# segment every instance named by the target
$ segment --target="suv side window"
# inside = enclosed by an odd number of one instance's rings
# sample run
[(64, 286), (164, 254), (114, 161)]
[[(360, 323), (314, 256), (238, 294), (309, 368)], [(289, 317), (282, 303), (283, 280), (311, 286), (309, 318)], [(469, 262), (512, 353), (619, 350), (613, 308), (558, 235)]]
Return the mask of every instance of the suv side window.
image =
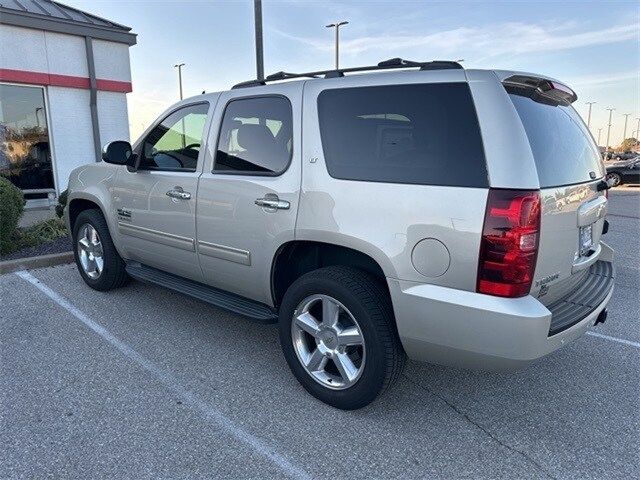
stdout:
[(148, 134), (142, 145), (141, 154), (140, 169), (150, 170), (195, 172), (209, 106), (206, 102), (180, 108), (169, 115)]
[(474, 104), (469, 87), (466, 83), (434, 83), (346, 88), (325, 90), (318, 96), (318, 108), (321, 139), (327, 168), (331, 177), (348, 180), (430, 185), (476, 187), (488, 187), (488, 181), (484, 151)]
[(292, 156), (292, 143), (293, 127), (291, 103), (283, 96), (268, 96), (232, 100), (227, 104), (222, 121), (213, 171), (219, 173), (262, 175), (279, 175), (287, 169)]

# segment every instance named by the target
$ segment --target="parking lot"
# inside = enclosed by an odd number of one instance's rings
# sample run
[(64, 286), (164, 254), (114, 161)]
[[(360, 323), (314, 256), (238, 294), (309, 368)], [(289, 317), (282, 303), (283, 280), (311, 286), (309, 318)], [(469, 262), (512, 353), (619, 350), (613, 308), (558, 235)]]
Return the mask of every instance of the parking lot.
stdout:
[(616, 251), (617, 278), (606, 324), (595, 328), (584, 337), (526, 369), (513, 373), (481, 373), (410, 362), (396, 388), (366, 409), (350, 412), (335, 410), (309, 396), (290, 373), (281, 353), (274, 325), (260, 325), (173, 292), (136, 282), (111, 293), (99, 293), (85, 286), (73, 265), (0, 276), (0, 385), (2, 425), (0, 429), (0, 478), (239, 478), (639, 478), (639, 464), (640, 252), (639, 190), (628, 189), (611, 194), (608, 242)]

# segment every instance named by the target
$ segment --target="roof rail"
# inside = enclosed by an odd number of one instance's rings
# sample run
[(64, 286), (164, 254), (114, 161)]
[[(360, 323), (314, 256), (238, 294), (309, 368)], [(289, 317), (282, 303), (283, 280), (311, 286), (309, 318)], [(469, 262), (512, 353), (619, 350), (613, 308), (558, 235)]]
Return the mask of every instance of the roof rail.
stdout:
[(397, 58), (394, 58), (377, 63), (378, 65), (327, 70), (303, 73), (289, 73), (281, 71), (267, 76), (264, 80), (252, 80), (239, 83), (231, 87), (234, 89), (264, 85), (268, 82), (300, 78), (330, 78), (343, 77), (345, 73), (362, 72), (406, 68), (418, 68), (421, 70), (430, 70), (463, 69), (462, 65), (459, 62), (438, 60), (427, 62), (419, 62)]

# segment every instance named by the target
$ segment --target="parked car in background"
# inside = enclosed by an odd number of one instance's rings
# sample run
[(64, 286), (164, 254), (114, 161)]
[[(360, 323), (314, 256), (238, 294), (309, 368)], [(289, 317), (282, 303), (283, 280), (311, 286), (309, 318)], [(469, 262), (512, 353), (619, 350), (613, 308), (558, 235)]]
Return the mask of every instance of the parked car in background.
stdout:
[(608, 162), (605, 164), (607, 175), (607, 179), (611, 186), (617, 186), (625, 184), (640, 184), (640, 157), (636, 157), (628, 161)]
[[(278, 322), (281, 348), (293, 374), (312, 395), (337, 408), (354, 409), (368, 404), (399, 378), (406, 358), (468, 368), (509, 369), (525, 366), (582, 336), (593, 325), (604, 320), (613, 289), (613, 251), (601, 240), (608, 226), (605, 171), (591, 134), (571, 104), (578, 98), (570, 88), (544, 76), (507, 71), (466, 70), (457, 62), (408, 62), (396, 58), (374, 66), (294, 75), (281, 72), (261, 81), (244, 82), (227, 91), (188, 98), (169, 108), (133, 146), (122, 140), (107, 145), (102, 162), (80, 167), (71, 173), (66, 218), (72, 235), (78, 269), (88, 286), (103, 291), (123, 286), (130, 277), (164, 286), (262, 322)], [(363, 70), (402, 70), (359, 74)]]

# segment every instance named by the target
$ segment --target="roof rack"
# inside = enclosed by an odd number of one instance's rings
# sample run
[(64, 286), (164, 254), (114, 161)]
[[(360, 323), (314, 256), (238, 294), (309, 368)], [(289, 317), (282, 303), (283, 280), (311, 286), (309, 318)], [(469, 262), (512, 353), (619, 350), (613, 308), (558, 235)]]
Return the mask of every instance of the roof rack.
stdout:
[(458, 62), (437, 60), (428, 62), (419, 62), (397, 58), (393, 58), (378, 63), (378, 65), (339, 69), (327, 70), (303, 73), (290, 73), (281, 71), (267, 76), (264, 80), (253, 80), (242, 82), (233, 86), (232, 89), (234, 89), (264, 85), (268, 82), (300, 78), (330, 78), (343, 77), (345, 73), (384, 70), (404, 68), (418, 68), (421, 70), (463, 69), (462, 65)]

